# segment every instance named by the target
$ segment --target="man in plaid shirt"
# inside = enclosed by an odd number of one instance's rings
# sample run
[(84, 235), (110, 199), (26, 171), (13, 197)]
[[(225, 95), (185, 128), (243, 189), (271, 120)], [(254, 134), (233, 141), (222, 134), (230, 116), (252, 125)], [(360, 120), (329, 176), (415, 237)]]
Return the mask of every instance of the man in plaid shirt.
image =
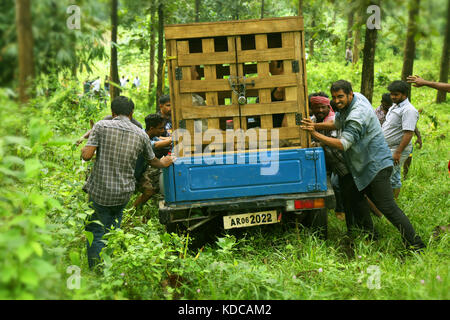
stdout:
[[(146, 133), (131, 122), (134, 106), (132, 100), (120, 95), (112, 101), (111, 108), (113, 120), (102, 120), (96, 123), (93, 128), (86, 145), (82, 150), (82, 158), (87, 161), (97, 154), (95, 164), (83, 190), (89, 194), (89, 202), (94, 211), (85, 229), (93, 234), (93, 243), (87, 243), (87, 248), (89, 267), (93, 267), (99, 259), (99, 255), (104, 245), (101, 238), (112, 226), (119, 229), (124, 209), (135, 189), (136, 183), (134, 173), (138, 156), (142, 154), (150, 165), (157, 168), (169, 167), (176, 160), (170, 156), (159, 159), (155, 157), (151, 147), (150, 141)], [(100, 221), (102, 225), (92, 222)]]

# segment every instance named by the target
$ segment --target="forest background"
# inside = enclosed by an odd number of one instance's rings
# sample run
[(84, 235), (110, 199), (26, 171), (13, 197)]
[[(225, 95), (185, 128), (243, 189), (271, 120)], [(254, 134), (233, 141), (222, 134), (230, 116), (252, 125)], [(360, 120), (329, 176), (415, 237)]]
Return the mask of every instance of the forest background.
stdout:
[[(420, 112), (419, 128), (424, 142), (423, 148), (415, 150), (413, 163), (398, 202), (429, 247), (420, 255), (405, 255), (397, 231), (383, 218), (374, 220), (382, 236), (376, 243), (360, 238), (352, 249), (341, 242), (346, 226), (329, 211), (329, 240), (321, 241), (302, 229), (279, 226), (269, 228), (255, 227), (238, 236), (231, 234), (221, 236), (201, 251), (188, 250), (186, 235), (167, 234), (158, 221), (156, 204), (149, 202), (145, 210), (150, 219), (146, 222), (130, 208), (126, 210), (122, 227), (108, 234), (108, 247), (104, 252), (101, 272), (90, 271), (87, 266), (85, 246), (91, 235), (84, 232), (84, 222), (92, 212), (81, 189), (89, 165), (80, 160), (80, 149), (74, 142), (94, 123), (109, 113), (109, 96), (99, 99), (83, 93), (83, 82), (108, 75), (114, 83), (123, 75), (132, 81), (138, 74), (142, 84), (139, 90), (128, 87), (122, 94), (132, 97), (136, 105), (135, 117), (141, 122), (148, 113), (155, 112), (157, 96), (168, 92), (164, 45), (164, 24), (253, 19), (299, 15), (300, 10), (304, 18), (306, 42), (308, 92), (328, 91), (332, 82), (342, 78), (351, 81), (355, 91), (363, 92), (377, 107), (390, 82), (416, 73), (429, 80), (448, 82), (450, 0), (371, 1), (255, 0), (176, 0), (172, 1), (144, 0), (55, 1), (5, 0), (0, 3), (0, 113), (3, 122), (0, 131), (0, 299), (416, 299), (449, 299), (449, 233), (436, 234), (436, 227), (450, 224), (449, 179), (447, 165), (449, 158), (449, 102), (446, 95), (429, 88), (411, 88), (411, 101)], [(366, 24), (371, 14), (366, 11), (371, 4), (380, 7), (381, 29), (369, 29)], [(353, 64), (346, 65), (344, 56), (347, 45), (353, 49)]]

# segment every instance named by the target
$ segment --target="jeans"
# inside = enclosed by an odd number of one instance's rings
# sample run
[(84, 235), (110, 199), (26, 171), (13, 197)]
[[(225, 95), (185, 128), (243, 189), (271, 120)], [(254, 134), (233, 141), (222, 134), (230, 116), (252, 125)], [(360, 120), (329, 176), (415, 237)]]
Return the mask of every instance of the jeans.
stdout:
[[(395, 165), (394, 165), (392, 173), (390, 179), (392, 188), (394, 189), (398, 189), (402, 187), (401, 178), (401, 167), (402, 169), (404, 163), (412, 152), (412, 146), (407, 146), (403, 151), (400, 158), (399, 164)], [(391, 149), (392, 155), (397, 150), (395, 149)]]
[[(87, 251), (89, 268), (93, 268), (100, 259), (100, 252), (105, 246), (105, 244), (102, 240), (103, 237), (112, 227), (119, 228), (122, 220), (123, 210), (127, 203), (119, 206), (104, 206), (96, 203), (90, 199), (90, 207), (96, 211), (91, 216), (88, 223), (85, 226), (85, 230), (91, 232), (93, 235), (93, 240), (91, 244), (87, 240)], [(99, 224), (93, 221), (100, 221), (103, 225)]]
[(409, 245), (416, 249), (424, 248), (425, 245), (420, 237), (416, 233), (408, 218), (395, 202), (392, 188), (390, 182), (390, 178), (392, 171), (392, 166), (381, 170), (364, 190), (358, 191), (351, 175), (340, 178), (340, 183), (345, 207), (350, 205), (351, 209), (346, 215), (346, 221), (348, 232), (358, 228), (373, 234), (375, 233), (374, 226), (370, 214), (370, 208), (364, 196), (365, 193), (373, 202), (376, 206), (384, 215), (399, 231), (405, 245)]

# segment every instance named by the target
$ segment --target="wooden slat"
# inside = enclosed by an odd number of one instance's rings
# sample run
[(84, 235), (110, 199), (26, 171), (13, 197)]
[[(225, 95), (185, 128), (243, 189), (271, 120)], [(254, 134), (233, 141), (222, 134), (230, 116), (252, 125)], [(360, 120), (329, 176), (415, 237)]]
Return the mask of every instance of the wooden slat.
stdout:
[[(178, 56), (178, 63), (180, 66), (203, 65), (230, 64), (236, 62), (235, 52), (215, 52), (213, 53), (199, 53), (183, 54)], [(253, 62), (279, 60), (294, 59), (294, 51), (290, 48), (271, 48), (273, 49), (257, 50), (244, 50), (238, 51), (238, 63)]]
[[(208, 92), (221, 91), (227, 91), (231, 90), (228, 79), (214, 79), (216, 80), (202, 81), (198, 81), (180, 80), (180, 92), (183, 93)], [(294, 74), (283, 74), (285, 75), (267, 76), (264, 77), (259, 75), (257, 77), (247, 78), (247, 84), (254, 80), (254, 85), (250, 86), (249, 85), (249, 89), (269, 89), (273, 88), (276, 84), (277, 87), (282, 87), (297, 86), (297, 76)], [(240, 73), (241, 76), (244, 73)]]
[[(269, 78), (270, 74), (269, 69), (269, 64), (266, 60), (265, 62), (258, 62), (257, 71), (258, 69), (258, 78), (262, 77), (265, 78)], [(262, 34), (260, 35), (256, 35), (255, 38), (256, 50), (263, 50), (267, 49), (268, 44), (267, 43), (267, 34)], [(263, 89), (259, 91), (259, 99), (260, 103), (271, 103), (271, 89)], [(260, 117), (261, 127), (268, 129), (273, 127), (273, 122), (272, 115), (261, 115)], [(251, 88), (256, 88), (256, 80), (255, 83), (255, 87)], [(274, 81), (271, 85), (273, 86)]]
[[(293, 112), (298, 112), (298, 99), (297, 95), (298, 92), (297, 87), (285, 87), (285, 97), (286, 101), (291, 101), (295, 102), (296, 110)], [(282, 41), (283, 47), (294, 48), (294, 33), (282, 33)], [(287, 126), (292, 127), (296, 127), (295, 113), (286, 114)], [(292, 61), (283, 61), (283, 69), (285, 72), (285, 74), (292, 74)], [(294, 49), (290, 49), (293, 55), (293, 59), (295, 56)], [(297, 82), (299, 86), (301, 82)]]
[[(180, 99), (179, 85), (175, 79), (175, 70), (178, 66), (176, 59), (169, 60), (168, 67), (168, 72), (169, 82), (171, 86), (170, 95), (171, 101), (174, 106), (180, 103), (179, 97)], [(169, 56), (177, 56), (177, 45), (176, 40), (166, 41), (166, 50)], [(181, 111), (176, 108), (173, 109), (176, 109), (172, 111), (172, 118), (173, 130), (178, 129), (178, 122), (180, 118), (180, 113)]]
[(181, 113), (183, 119), (201, 119), (231, 117), (239, 117), (239, 108), (235, 104), (231, 106), (181, 106)]
[[(180, 100), (179, 105), (192, 106), (192, 93), (184, 93), (180, 92)], [(189, 41), (177, 41), (177, 50), (178, 54), (184, 54), (189, 52)], [(191, 72), (190, 67), (182, 67), (182, 72), (183, 78), (187, 81), (191, 81)], [(187, 129), (193, 138), (194, 134), (194, 120), (186, 120), (185, 124)], [(176, 108), (178, 113), (180, 117), (179, 120), (183, 120), (180, 108)], [(179, 82), (181, 81), (176, 81)]]
[[(236, 52), (241, 52), (242, 50), (242, 40), (240, 36), (236, 36), (238, 37), (235, 37), (235, 48)], [(237, 63), (236, 66), (236, 72), (237, 72), (236, 76), (243, 76), (244, 74), (244, 65), (241, 63)], [(239, 116), (238, 120), (240, 123), (240, 128), (244, 130), (247, 130), (247, 121), (246, 117)], [(235, 104), (239, 106), (239, 110), (241, 110), (241, 106), (238, 102), (238, 98), (236, 94), (234, 92), (233, 95), (233, 104)], [(237, 54), (236, 57), (238, 58)]]
[[(294, 52), (292, 48), (275, 48), (269, 49), (265, 48), (267, 49), (245, 50), (238, 52), (238, 63), (253, 62), (262, 62), (262, 61), (266, 62), (274, 60), (279, 60), (294, 59)], [(257, 35), (256, 37), (262, 36), (266, 38), (266, 35)], [(267, 41), (265, 45), (267, 47)]]
[[(238, 113), (237, 115), (233, 117), (233, 126), (234, 130), (238, 130), (242, 127), (243, 123), (242, 119), (240, 115), (240, 107), (238, 103), (238, 97), (233, 93), (231, 93), (231, 98), (232, 106), (237, 108), (238, 109)], [(235, 77), (238, 75), (238, 71), (242, 76), (243, 72), (243, 65), (239, 64), (237, 66), (236, 61), (231, 64), (230, 65), (230, 77)], [(229, 52), (234, 54), (236, 58), (237, 44), (237, 38), (233, 36), (234, 37), (229, 37), (227, 38), (228, 44), (228, 48)], [(241, 44), (239, 40), (239, 47), (240, 45)], [(245, 127), (246, 129), (246, 124)]]
[[(239, 117), (239, 115), (245, 116), (266, 115), (282, 113), (294, 113), (298, 111), (297, 101), (282, 101), (280, 102), (275, 102), (263, 104), (264, 103), (254, 104), (248, 104), (241, 107), (241, 113), (239, 113), (239, 108), (237, 105), (225, 106), (180, 106), (182, 119), (199, 119), (220, 118)], [(295, 126), (295, 120), (293, 126)]]
[[(286, 140), (299, 139), (300, 135), (298, 128), (288, 127), (284, 127), (280, 128), (265, 129), (267, 134), (267, 142), (269, 146), (273, 136), (271, 130), (278, 130), (278, 136), (279, 140)], [(224, 144), (227, 142), (227, 132), (223, 130), (218, 130), (222, 136), (222, 140)], [(259, 137), (261, 133), (261, 129), (250, 129), (255, 131), (259, 144)], [(209, 140), (202, 140), (203, 145), (210, 144), (213, 139)], [(195, 135), (191, 135), (191, 145), (193, 146), (195, 145), (194, 136)], [(232, 132), (230, 137), (232, 138), (233, 134), (236, 134), (236, 132)], [(234, 137), (235, 143), (238, 138)], [(201, 138), (198, 134), (196, 138)], [(248, 131), (247, 133), (249, 136), (250, 134)], [(192, 119), (188, 121), (193, 121)], [(245, 130), (244, 133), (245, 135)]]
[[(303, 36), (302, 32), (295, 32), (294, 35), (294, 40), (298, 45), (295, 50), (296, 58), (299, 62), (298, 84), (299, 83), (297, 90), (298, 90), (298, 97), (300, 112), (304, 118), (309, 118), (308, 103), (308, 96), (305, 63), (304, 57), (305, 47)], [(310, 134), (303, 130), (300, 130), (301, 134), (300, 135), (301, 143), (302, 147), (309, 147), (311, 144), (311, 138)]]
[[(202, 45), (204, 54), (208, 54), (214, 55), (214, 49), (215, 51), (214, 43), (214, 39), (210, 38), (202, 39)], [(209, 82), (211, 80), (216, 80), (216, 69), (215, 65), (205, 65), (204, 69), (205, 71), (205, 82)], [(206, 105), (218, 105), (218, 96), (217, 92), (206, 92)], [(208, 129), (219, 129), (220, 122), (218, 118), (209, 118), (208, 121)]]
[(297, 110), (297, 105), (296, 101), (281, 101), (279, 102), (274, 102), (263, 104), (265, 103), (254, 104), (250, 104), (246, 105), (241, 108), (241, 114), (244, 116), (267, 115), (273, 114), (286, 113), (295, 113)]
[(252, 20), (231, 21), (208, 23), (202, 23), (170, 25), (165, 25), (165, 40), (175, 39), (200, 38), (224, 36), (234, 36), (250, 34), (275, 33), (282, 32), (298, 31), (303, 30), (303, 17), (285, 17), (283, 18), (276, 18)]
[(199, 53), (183, 54), (178, 56), (178, 63), (180, 66), (203, 65), (229, 64), (235, 63), (235, 52), (221, 52), (207, 53), (203, 53)]

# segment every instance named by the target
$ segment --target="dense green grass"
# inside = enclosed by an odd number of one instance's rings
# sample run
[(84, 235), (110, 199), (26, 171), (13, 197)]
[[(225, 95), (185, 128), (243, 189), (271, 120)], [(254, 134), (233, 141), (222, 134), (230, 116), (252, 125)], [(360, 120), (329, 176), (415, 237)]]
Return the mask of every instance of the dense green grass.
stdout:
[[(0, 203), (6, 210), (2, 215), (0, 246), (9, 250), (2, 254), (4, 268), (17, 269), (18, 274), (0, 277), (0, 297), (15, 298), (94, 299), (420, 299), (450, 299), (449, 258), (449, 234), (433, 239), (433, 231), (436, 226), (450, 224), (449, 203), (450, 180), (446, 168), (450, 157), (449, 128), (450, 102), (438, 105), (433, 103), (436, 92), (429, 88), (414, 89), (412, 102), (421, 111), (419, 126), (424, 141), (423, 148), (415, 151), (408, 178), (404, 183), (398, 202), (428, 247), (422, 254), (405, 253), (398, 232), (385, 218), (373, 218), (381, 237), (374, 243), (362, 237), (356, 239), (352, 249), (345, 240), (346, 224), (336, 218), (333, 211), (329, 211), (329, 239), (323, 242), (301, 227), (282, 225), (250, 228), (233, 235), (223, 235), (200, 251), (186, 248), (187, 237), (183, 235), (167, 234), (159, 223), (156, 204), (149, 202), (140, 213), (127, 208), (121, 229), (110, 232), (101, 270), (90, 271), (87, 266), (84, 221), (92, 212), (87, 205), (87, 197), (81, 190), (88, 164), (80, 162), (80, 149), (72, 145), (87, 129), (91, 113), (96, 121), (109, 113), (108, 108), (97, 107), (95, 102), (81, 108), (75, 95), (67, 90), (58, 91), (51, 99), (41, 97), (32, 102), (27, 117), (14, 104), (2, 96), (2, 115), (8, 119), (3, 130), (12, 136), (23, 136), (19, 146), (13, 149), (7, 139), (0, 144), (1, 175), (14, 166), (5, 161), (5, 155), (11, 152), (25, 160), (24, 176), (6, 185), (8, 192), (1, 193)], [(320, 90), (327, 92), (331, 82), (343, 78), (352, 81), (355, 91), (359, 91), (360, 65), (345, 67), (343, 62), (318, 63), (311, 59), (307, 65), (309, 92)], [(376, 107), (389, 82), (398, 78), (400, 57), (391, 57), (387, 60), (377, 62), (374, 101)], [(81, 285), (79, 289), (69, 290), (67, 268), (74, 265), (81, 267)], [(437, 73), (433, 60), (417, 60), (416, 73), (433, 77)], [(150, 110), (145, 104), (146, 96), (143, 92), (133, 96), (136, 102), (136, 118), (141, 121)], [(20, 214), (24, 220), (10, 225), (12, 214)], [(20, 197), (23, 201), (7, 205), (1, 200)], [(30, 242), (33, 252), (18, 252)], [(30, 218), (37, 212), (46, 222)], [(131, 63), (127, 67), (131, 74), (135, 66)], [(145, 223), (141, 222), (144, 215), (151, 218)], [(29, 259), (33, 259), (35, 267), (29, 267)], [(98, 69), (106, 68), (105, 64), (98, 63)], [(16, 237), (22, 242), (14, 247)], [(39, 165), (29, 159), (39, 159)], [(147, 83), (144, 75), (141, 83)]]
[[(448, 195), (450, 188), (447, 166), (449, 155), (449, 103), (438, 105), (433, 103), (436, 91), (429, 88), (413, 88), (412, 100), (417, 109), (422, 109), (419, 125), (424, 143), (422, 150), (416, 149), (408, 178), (405, 182), (398, 202), (428, 246), (423, 254), (409, 254), (404, 251), (398, 231), (384, 218), (373, 218), (382, 237), (374, 243), (362, 238), (356, 240), (354, 248), (349, 248), (343, 239), (346, 231), (345, 223), (336, 219), (332, 211), (329, 215), (329, 239), (323, 242), (305, 230), (283, 225), (248, 229), (237, 237), (231, 235), (219, 238), (216, 243), (206, 246), (202, 252), (188, 250), (185, 257), (185, 238), (176, 236), (169, 237), (158, 223), (156, 208), (149, 205), (145, 208), (153, 216), (147, 224), (142, 224), (137, 214), (122, 226), (125, 233), (113, 233), (114, 237), (123, 237), (127, 234), (136, 235), (131, 239), (123, 239), (121, 248), (116, 241), (110, 244), (111, 262), (115, 266), (105, 267), (106, 279), (119, 281), (116, 286), (104, 285), (92, 298), (115, 297), (153, 299), (179, 298), (192, 299), (449, 299), (449, 238), (447, 233), (435, 241), (432, 236), (433, 228), (450, 223)], [(353, 82), (355, 92), (359, 90), (360, 65), (345, 67), (343, 62), (321, 63), (309, 60), (307, 67), (309, 92), (321, 90), (328, 92), (331, 82), (344, 78)], [(393, 67), (401, 65), (400, 57), (391, 57), (389, 61), (377, 62), (376, 67), (376, 80), (373, 101), (376, 108), (389, 82), (398, 79), (399, 70), (394, 72)], [(420, 61), (416, 63), (416, 73), (430, 75), (431, 61)], [(86, 271), (86, 289), (101, 281), (102, 277)], [(148, 252), (142, 252), (154, 245), (155, 237), (162, 250), (158, 260)], [(159, 272), (159, 275), (146, 282), (145, 274)], [(377, 271), (379, 276), (379, 288), (375, 288), (373, 281), (377, 278)], [(137, 283), (137, 287), (127, 288), (132, 282)], [(146, 242), (139, 244), (135, 243), (143, 238)], [(84, 249), (80, 248), (80, 255), (84, 256)], [(138, 261), (134, 267), (130, 261)], [(137, 118), (144, 116), (138, 111)], [(133, 250), (123, 250), (124, 246)]]

